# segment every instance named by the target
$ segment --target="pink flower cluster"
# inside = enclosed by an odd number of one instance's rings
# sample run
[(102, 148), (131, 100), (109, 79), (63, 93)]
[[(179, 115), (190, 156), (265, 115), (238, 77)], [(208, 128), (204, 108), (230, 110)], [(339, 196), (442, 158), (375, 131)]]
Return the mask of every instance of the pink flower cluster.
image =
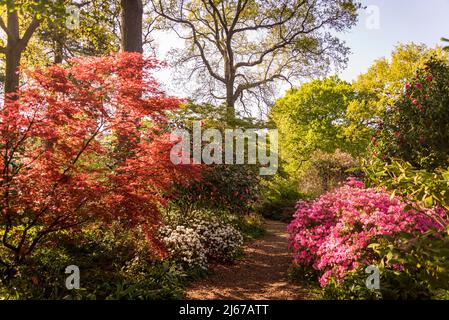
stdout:
[(430, 215), (443, 215), (442, 210), (438, 209), (421, 212), (409, 208), (405, 202), (398, 196), (392, 197), (383, 189), (365, 188), (364, 183), (351, 178), (344, 186), (330, 193), (325, 194), (314, 202), (298, 201), (294, 219), (288, 227), (290, 248), (293, 250), (295, 263), (305, 265), (310, 265), (321, 272), (320, 283), (324, 287), (330, 279), (342, 280), (346, 274), (362, 265), (370, 265), (373, 261), (373, 253), (366, 248), (370, 243), (375, 243), (378, 238), (386, 235), (393, 236), (401, 232), (413, 233), (418, 232), (425, 232), (431, 228), (438, 229), (439, 225), (432, 219)]

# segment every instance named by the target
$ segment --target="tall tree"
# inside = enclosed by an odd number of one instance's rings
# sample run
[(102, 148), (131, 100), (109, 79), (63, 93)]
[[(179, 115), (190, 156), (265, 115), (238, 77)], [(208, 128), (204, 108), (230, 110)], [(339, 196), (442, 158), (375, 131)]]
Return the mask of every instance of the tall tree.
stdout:
[[(27, 67), (46, 65), (50, 63), (60, 63), (70, 58), (82, 55), (104, 55), (120, 50), (120, 2), (116, 0), (47, 0), (38, 2), (29, 0), (0, 0), (0, 32), (6, 33), (4, 42), (0, 36), (0, 57), (2, 61), (0, 82), (5, 84), (6, 93), (15, 91), (19, 83), (19, 76), (17, 69), (19, 65)], [(79, 19), (71, 15), (79, 12)], [(77, 8), (78, 12), (72, 12), (71, 7)], [(77, 23), (71, 25), (72, 21)]]
[(338, 149), (356, 155), (366, 148), (368, 142), (362, 140), (349, 142), (343, 134), (343, 130), (346, 124), (346, 108), (357, 97), (351, 84), (334, 77), (321, 80), (313, 80), (287, 92), (285, 96), (277, 100), (270, 113), (270, 119), (274, 121), (279, 131), (280, 139), (280, 154), (285, 170), (290, 176), (295, 178), (307, 168), (312, 154), (318, 150), (331, 153)]
[[(2, 0), (0, 2), (0, 7), (5, 14), (0, 15), (0, 27), (6, 35), (6, 45), (1, 47), (0, 48), (0, 53), (5, 54), (5, 93), (15, 92), (19, 85), (19, 77), (17, 70), (20, 65), (20, 61), (22, 54), (35, 31), (36, 31), (42, 21), (39, 11), (46, 7), (44, 2), (42, 5), (37, 5), (27, 2), (28, 1)], [(30, 21), (21, 35), (21, 26), (28, 20)], [(4, 21), (3, 16), (6, 16), (6, 22)], [(23, 6), (20, 11), (18, 9)]]
[(122, 12), (121, 17), (121, 43), (122, 51), (127, 52), (136, 52), (143, 53), (143, 5), (142, 0), (121, 0), (121, 8)]
[(359, 4), (352, 0), (264, 0), (172, 0), (168, 1), (152, 0), (154, 10), (164, 21), (163, 26), (176, 32), (187, 44), (185, 49), (179, 50), (179, 58), (176, 64), (186, 66), (190, 69), (189, 78), (196, 77), (199, 84), (198, 97), (214, 101), (219, 100), (226, 102), (229, 123), (234, 121), (236, 104), (239, 103), (245, 110), (248, 101), (257, 101), (259, 106), (266, 105), (270, 90), (279, 80), (290, 82), (306, 77), (323, 74), (333, 62), (337, 67), (345, 63), (348, 50), (334, 34), (352, 27), (356, 23)]
[(73, 57), (88, 55), (96, 55), (94, 56), (107, 55), (120, 49), (120, 32), (119, 28), (120, 10), (120, 4), (115, 0), (101, 0), (77, 1), (55, 0), (64, 2), (71, 5), (67, 9), (75, 8), (78, 12), (78, 20), (76, 24), (70, 25), (72, 18), (56, 21), (45, 21), (39, 29), (37, 35), (36, 39), (45, 49), (43, 60), (50, 60), (55, 63), (60, 63)]

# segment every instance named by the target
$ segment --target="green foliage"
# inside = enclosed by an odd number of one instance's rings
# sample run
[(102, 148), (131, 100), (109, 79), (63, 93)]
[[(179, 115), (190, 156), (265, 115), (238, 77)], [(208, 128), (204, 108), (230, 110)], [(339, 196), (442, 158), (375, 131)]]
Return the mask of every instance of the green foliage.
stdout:
[(449, 275), (448, 271), (449, 265), (449, 238), (447, 232), (436, 233), (432, 231), (420, 235), (402, 234), (398, 237), (386, 237), (369, 246), (377, 260), (375, 264), (380, 272), (380, 290), (371, 290), (367, 288), (365, 283), (367, 276), (363, 267), (357, 268), (341, 282), (333, 280), (324, 287), (323, 296), (327, 299), (340, 299), (363, 300), (367, 299), (402, 300), (435, 299), (445, 294), (449, 289)]
[(280, 175), (276, 175), (276, 176), (264, 179), (261, 183), (262, 197), (262, 202), (257, 207), (257, 212), (261, 213), (266, 218), (275, 220), (279, 220), (287, 222), (291, 220), (296, 202), (300, 199), (302, 199), (306, 197), (298, 191), (297, 183), (291, 179), (283, 177)]
[(427, 207), (440, 206), (449, 210), (449, 168), (445, 169), (440, 168), (433, 171), (429, 171), (424, 169), (418, 169), (414, 167), (409, 163), (398, 159), (392, 159), (388, 162), (384, 162), (378, 159), (372, 159), (364, 162), (362, 169), (365, 174), (365, 178), (368, 184), (372, 186), (383, 186), (395, 193), (405, 195), (414, 200), (418, 204), (423, 205)]
[[(372, 290), (368, 289), (365, 282), (368, 275), (365, 271), (365, 268), (361, 267), (356, 269), (349, 274), (345, 277), (344, 281), (340, 282), (336, 281), (335, 279), (331, 279), (327, 285), (323, 289), (322, 295), (324, 299), (331, 300), (377, 300), (382, 298), (381, 292), (378, 290)], [(381, 285), (383, 285), (382, 278), (381, 279)]]
[[(449, 43), (449, 39), (447, 38), (443, 38), (445, 37), (441, 38), (441, 42), (442, 41), (446, 43)], [(443, 49), (448, 51), (449, 50), (449, 46), (445, 46)]]
[(265, 235), (266, 231), (264, 227), (264, 220), (260, 214), (254, 213), (250, 213), (245, 215), (240, 219), (239, 218), (238, 227), (242, 234), (245, 239), (256, 239), (261, 237)]
[(306, 265), (299, 265), (295, 264), (289, 269), (288, 274), (288, 279), (292, 282), (300, 285), (307, 293), (308, 299), (323, 299), (323, 291), (319, 284), (316, 280), (319, 276), (319, 272), (311, 267)]
[[(138, 274), (131, 272), (126, 268), (120, 270), (119, 277), (122, 277), (116, 282), (109, 282), (105, 283), (105, 290), (110, 292), (105, 299), (108, 300), (149, 300), (172, 299), (181, 299), (184, 295), (184, 289), (188, 275), (181, 267), (167, 260), (155, 263), (149, 266), (141, 266)], [(197, 270), (191, 270), (192, 276), (197, 277)]]
[[(40, 247), (30, 259), (18, 269), (18, 273), (13, 278), (0, 283), (0, 298), (7, 299), (175, 299), (182, 298), (185, 286), (191, 273), (196, 274), (195, 270), (184, 271), (180, 266), (168, 260), (160, 261), (153, 256), (144, 239), (142, 233), (126, 231), (117, 224), (110, 229), (106, 229), (96, 226), (92, 226), (78, 233), (61, 232), (52, 236), (46, 244)], [(76, 265), (80, 268), (81, 276), (81, 290), (68, 291), (65, 286), (65, 268), (70, 265)]]
[(55, 21), (65, 15), (65, 5), (64, 1), (42, 0), (38, 1), (30, 0), (0, 0), (0, 8), (6, 12), (6, 10), (12, 11), (16, 10), (24, 16), (35, 16), (38, 20), (45, 19), (50, 19)]
[(291, 177), (296, 177), (308, 167), (311, 154), (318, 149), (327, 152), (333, 152), (337, 149), (354, 154), (358, 154), (364, 151), (368, 143), (367, 139), (353, 139), (345, 134), (345, 128), (348, 123), (346, 118), (347, 108), (356, 98), (355, 92), (350, 84), (335, 77), (322, 80), (314, 80), (288, 92), (285, 96), (277, 101), (270, 115), (279, 130), (280, 140), (280, 156), (285, 165), (285, 170)]
[(295, 282), (301, 284), (305, 284), (314, 285), (317, 287), (315, 288), (320, 288), (319, 283), (315, 280), (319, 277), (320, 273), (320, 272), (313, 268), (312, 266), (303, 264), (294, 264), (289, 271), (289, 279), (290, 279)]
[[(106, 1), (92, 0), (80, 6), (79, 19), (79, 26), (72, 28), (66, 28), (66, 21), (70, 18), (66, 12), (66, 7), (64, 7), (64, 14), (58, 21), (48, 20), (44, 21), (39, 29), (34, 44), (48, 49), (40, 52), (32, 52), (41, 59), (45, 60), (46, 51), (51, 51), (54, 56), (54, 62), (58, 59), (65, 60), (70, 57), (74, 56), (90, 55), (91, 56), (106, 55), (119, 50), (120, 38), (117, 34), (117, 20), (120, 14), (120, 7), (116, 1)], [(27, 60), (36, 57), (31, 57), (27, 54)], [(65, 1), (58, 0), (60, 3)]]
[[(44, 66), (53, 63), (59, 63), (75, 56), (92, 55), (92, 56), (105, 55), (118, 51), (120, 38), (117, 34), (117, 20), (119, 16), (120, 7), (117, 1), (104, 1), (92, 0), (81, 4), (76, 1), (58, 0), (42, 0), (38, 1), (20, 0), (8, 1), (2, 0), (0, 4), (0, 12), (6, 11), (7, 2), (10, 8), (18, 11), (20, 34), (25, 34), (25, 30), (34, 18), (39, 19), (39, 26), (29, 41), (22, 55), (21, 64), (26, 67)], [(79, 25), (72, 28), (66, 27), (72, 18), (69, 5), (79, 9)], [(5, 45), (0, 38), (0, 47)]]
[[(178, 127), (189, 129), (191, 129), (194, 122), (203, 122), (203, 129), (212, 128), (222, 130), (231, 128), (226, 122), (227, 116), (227, 112), (225, 106), (218, 106), (211, 104), (198, 104), (191, 102), (189, 102), (182, 105), (173, 115), (173, 122)], [(237, 113), (236, 118), (233, 124), (235, 128), (241, 128), (262, 129), (267, 128), (267, 123), (262, 120), (250, 117), (246, 117), (242, 114)]]
[(360, 139), (365, 140), (370, 139), (374, 133), (377, 126), (382, 122), (385, 117), (385, 110), (394, 103), (395, 99), (403, 93), (403, 89), (406, 84), (406, 79), (411, 79), (414, 75), (417, 69), (421, 66), (432, 56), (438, 57), (440, 59), (447, 59), (447, 54), (439, 47), (433, 48), (429, 48), (421, 44), (408, 43), (410, 44), (399, 44), (394, 51), (390, 59), (384, 58), (378, 59), (369, 69), (366, 73), (360, 75), (357, 80), (353, 82), (353, 88), (357, 93), (357, 99), (351, 101), (348, 106), (346, 116), (348, 120), (348, 125), (343, 129), (346, 136), (350, 137), (356, 141)]
[[(433, 298), (442, 290), (449, 290), (449, 248), (449, 235), (447, 231), (443, 232), (427, 231), (429, 232), (416, 236), (412, 236), (409, 234), (403, 234), (399, 237), (394, 239), (388, 238), (378, 244), (373, 244), (372, 247), (375, 253), (381, 257), (380, 263), (382, 267), (381, 271), (384, 275), (382, 292), (384, 298), (397, 299), (414, 299)], [(393, 267), (401, 265), (398, 269)]]
[(384, 121), (373, 141), (375, 152), (380, 156), (401, 158), (418, 168), (433, 169), (447, 166), (449, 162), (449, 117), (447, 110), (449, 103), (449, 63), (432, 57), (423, 67), (417, 70), (416, 74), (410, 81), (403, 92), (395, 102), (393, 107), (387, 109), (385, 114)]
[[(427, 282), (405, 272), (379, 267), (381, 273), (379, 290), (372, 290), (367, 288), (365, 282), (368, 275), (363, 268), (358, 268), (348, 275), (343, 282), (338, 282), (334, 280), (330, 281), (323, 289), (323, 298), (331, 300), (407, 300), (430, 299), (434, 297), (433, 293), (429, 290)], [(434, 294), (436, 294), (440, 291), (435, 291)]]

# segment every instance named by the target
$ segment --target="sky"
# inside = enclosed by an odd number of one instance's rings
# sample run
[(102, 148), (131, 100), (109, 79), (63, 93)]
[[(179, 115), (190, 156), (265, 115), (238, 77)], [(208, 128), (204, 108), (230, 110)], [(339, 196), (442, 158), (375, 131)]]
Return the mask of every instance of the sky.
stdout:
[[(360, 74), (366, 72), (375, 60), (384, 57), (389, 58), (395, 47), (400, 43), (423, 43), (431, 47), (444, 44), (439, 40), (444, 36), (449, 38), (449, 0), (359, 0), (367, 9), (360, 12), (358, 24), (348, 32), (338, 35), (341, 39), (345, 40), (352, 53), (349, 57), (348, 67), (338, 74), (341, 78), (350, 82)], [(163, 59), (170, 48), (184, 45), (174, 34), (156, 33), (155, 38), (159, 48), (158, 56)], [(158, 77), (165, 86), (169, 93), (180, 96), (186, 95), (183, 91), (171, 85), (170, 70), (165, 70)]]
[(370, 9), (372, 5), (378, 8), (379, 25), (378, 29), (375, 22), (376, 10), (367, 10), (360, 13), (358, 25), (348, 33), (341, 36), (346, 42), (352, 51), (347, 68), (340, 74), (341, 78), (350, 81), (356, 78), (360, 73), (364, 73), (375, 60), (382, 57), (390, 57), (392, 51), (397, 44), (410, 42), (423, 43), (432, 47), (443, 43), (439, 40), (444, 36), (449, 37), (449, 0), (362, 0), (363, 5)]

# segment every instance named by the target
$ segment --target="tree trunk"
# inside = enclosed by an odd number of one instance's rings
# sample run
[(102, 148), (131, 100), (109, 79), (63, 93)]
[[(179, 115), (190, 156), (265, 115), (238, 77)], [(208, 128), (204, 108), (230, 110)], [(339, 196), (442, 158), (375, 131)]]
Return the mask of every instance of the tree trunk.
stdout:
[(143, 53), (143, 37), (142, 33), (143, 23), (143, 7), (142, 0), (121, 0), (121, 11), (122, 9), (121, 18), (121, 48), (123, 52), (136, 52)]
[(234, 92), (233, 83), (228, 83), (227, 85), (226, 92), (227, 90), (226, 97), (226, 120), (228, 125), (234, 125), (236, 116), (235, 111), (235, 107)]
[[(121, 0), (121, 52), (132, 52), (143, 53), (143, 7), (142, 0)], [(116, 153), (115, 157), (118, 165), (124, 162), (130, 155), (131, 157), (130, 151), (137, 142), (138, 138), (137, 136), (135, 141), (131, 141), (124, 135), (117, 133), (117, 137), (118, 141), (116, 149)], [(139, 128), (140, 124), (137, 120), (135, 123), (136, 128)], [(123, 116), (126, 117), (126, 111), (123, 111)]]
[(54, 63), (57, 64), (61, 64), (64, 60), (64, 51), (65, 35), (60, 30), (56, 31), (56, 35), (54, 43)]
[(234, 126), (235, 122), (235, 104), (234, 93), (235, 73), (233, 73), (232, 66), (233, 60), (231, 55), (228, 56), (229, 53), (223, 55), (225, 68), (224, 72), (226, 83), (226, 121), (229, 126)]
[(6, 55), (5, 78), (5, 95), (16, 91), (19, 87), (19, 75), (18, 70), (20, 66), (21, 54), (21, 50), (16, 47), (10, 48), (9, 49)]
[(19, 78), (18, 69), (20, 65), (20, 62), (22, 50), (20, 46), (19, 20), (17, 11), (13, 10), (8, 5), (7, 24), (8, 31), (7, 43), (6, 62), (5, 69), (5, 94), (14, 92), (18, 89), (19, 85)]

